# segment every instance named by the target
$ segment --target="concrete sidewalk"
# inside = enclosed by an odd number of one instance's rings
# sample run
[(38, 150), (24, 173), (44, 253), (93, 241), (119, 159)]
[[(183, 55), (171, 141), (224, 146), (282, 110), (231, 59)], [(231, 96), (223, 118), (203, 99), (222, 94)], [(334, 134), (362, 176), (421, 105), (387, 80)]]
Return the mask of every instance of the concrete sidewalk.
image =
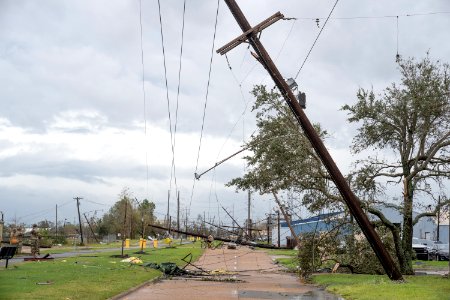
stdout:
[(329, 300), (340, 299), (333, 295), (328, 294), (310, 285), (302, 284), (295, 275), (284, 272), (281, 267), (273, 263), (272, 259), (264, 251), (251, 249), (247, 247), (238, 247), (238, 249), (208, 249), (195, 265), (205, 270), (214, 271), (222, 275), (216, 277), (196, 278), (175, 278), (145, 285), (137, 289), (113, 298), (125, 300), (140, 299), (224, 299), (318, 299)]

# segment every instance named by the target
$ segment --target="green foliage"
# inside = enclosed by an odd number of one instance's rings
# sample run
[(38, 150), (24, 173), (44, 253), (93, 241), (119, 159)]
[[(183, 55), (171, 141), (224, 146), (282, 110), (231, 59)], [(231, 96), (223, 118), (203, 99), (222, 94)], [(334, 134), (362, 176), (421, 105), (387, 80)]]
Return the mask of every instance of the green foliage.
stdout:
[(65, 236), (59, 235), (54, 237), (53, 238), (52, 240), (53, 244), (59, 244), (63, 245), (67, 244), (67, 240)]
[[(327, 173), (289, 108), (282, 97), (274, 90), (268, 91), (265, 86), (255, 86), (252, 92), (256, 99), (253, 109), (256, 113), (258, 131), (247, 144), (246, 146), (253, 154), (245, 157), (247, 164), (247, 171), (244, 176), (231, 180), (227, 185), (243, 190), (253, 189), (258, 191), (262, 194), (288, 190), (299, 193), (303, 193), (305, 204), (313, 211), (327, 202), (329, 189), (327, 183), (329, 179)], [(319, 125), (314, 125), (321, 138), (326, 138), (326, 132), (322, 130)]]
[(321, 257), (322, 257), (320, 249), (320, 240), (317, 235), (312, 233), (307, 233), (309, 234), (302, 235), (302, 242), (301, 246), (299, 250), (300, 272), (303, 278), (307, 277), (312, 273), (317, 270), (317, 269), (321, 264)]
[(122, 233), (120, 234), (128, 238), (133, 238), (136, 236), (143, 236), (142, 228), (144, 228), (144, 236), (147, 225), (152, 223), (156, 220), (154, 216), (155, 204), (147, 199), (138, 202), (132, 195), (128, 188), (124, 188), (119, 195), (119, 199), (100, 220), (98, 230), (101, 235)]
[[(360, 274), (386, 274), (382, 266), (367, 240), (359, 233), (359, 237), (351, 241), (348, 240), (343, 250), (341, 255), (338, 256), (343, 264), (351, 266), (353, 272)], [(390, 254), (396, 262), (395, 256), (394, 243), (391, 235), (385, 230), (379, 228), (378, 233), (386, 249)]]
[(409, 274), (413, 273), (412, 266), (413, 251), (411, 247), (413, 227), (420, 217), (435, 216), (435, 211), (421, 214), (413, 219), (413, 209), (418, 207), (417, 194), (423, 192), (428, 196), (440, 193), (430, 189), (430, 181), (437, 182), (441, 187), (450, 174), (450, 65), (437, 61), (432, 61), (428, 56), (418, 62), (414, 59), (400, 60), (398, 66), (401, 76), (400, 83), (393, 83), (377, 96), (373, 90), (358, 89), (356, 104), (346, 105), (341, 108), (349, 113), (349, 122), (359, 124), (358, 133), (354, 138), (352, 148), (355, 153), (362, 152), (366, 149), (379, 149), (387, 151), (357, 162), (359, 167), (353, 181), (359, 195), (367, 200), (365, 204), (371, 213), (371, 203), (380, 203), (377, 199), (386, 186), (386, 181), (398, 185), (399, 193), (404, 197), (396, 207), (399, 213), (403, 214), (402, 233), (379, 212), (376, 214), (384, 225), (391, 229), (396, 247), (396, 253), (402, 272)]

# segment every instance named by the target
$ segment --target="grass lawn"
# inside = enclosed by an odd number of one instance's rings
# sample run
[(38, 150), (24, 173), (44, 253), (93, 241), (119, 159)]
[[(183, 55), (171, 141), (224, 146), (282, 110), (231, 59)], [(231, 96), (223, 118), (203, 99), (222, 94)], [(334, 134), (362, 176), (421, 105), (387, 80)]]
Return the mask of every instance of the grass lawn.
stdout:
[(298, 259), (294, 257), (295, 258), (276, 258), (275, 261), (288, 269), (289, 272), (296, 272), (298, 271), (299, 261)]
[[(42, 254), (49, 253), (59, 253), (72, 252), (76, 252), (84, 250), (109, 249), (107, 248), (119, 248), (121, 247), (121, 243), (120, 241), (118, 242), (114, 242), (106, 244), (91, 244), (84, 246), (65, 245), (61, 246), (54, 246), (50, 248), (41, 248), (40, 251)], [(136, 245), (132, 243), (131, 246), (136, 246), (137, 244)]]
[(284, 249), (264, 249), (269, 255), (274, 256), (280, 255), (285, 256), (297, 256), (298, 254), (298, 250)]
[(407, 283), (399, 283), (391, 282), (387, 276), (371, 275), (332, 274), (321, 274), (312, 276), (312, 282), (326, 287), (327, 291), (340, 295), (347, 300), (392, 299), (398, 300), (409, 299), (419, 299), (434, 300), (450, 299), (450, 280), (439, 276), (404, 276)]
[[(74, 257), (43, 262), (26, 262), (14, 265), (10, 265), (8, 269), (0, 269), (0, 299), (63, 299), (67, 300), (78, 299), (105, 299), (118, 294), (144, 282), (161, 276), (160, 271), (120, 262), (122, 258), (112, 258), (111, 254), (120, 254), (120, 251), (102, 253), (84, 254)], [(140, 257), (144, 263), (151, 262), (174, 262), (180, 265), (186, 264), (180, 259), (192, 252), (194, 262), (201, 255), (202, 251), (199, 246), (190, 244), (173, 248), (146, 249), (147, 254), (134, 254), (136, 249), (128, 250), (124, 253), (134, 256)], [(39, 283), (51, 283), (49, 284), (37, 284)]]
[(285, 257), (276, 257), (274, 260), (288, 269), (288, 271), (292, 272), (296, 272), (298, 270), (297, 265), (298, 267), (299, 263), (297, 256), (298, 254), (298, 250), (278, 249), (264, 249), (264, 250), (268, 255), (273, 256), (287, 256)]
[(449, 266), (449, 261), (413, 261), (413, 268), (416, 269), (425, 269), (444, 270), (448, 270)]

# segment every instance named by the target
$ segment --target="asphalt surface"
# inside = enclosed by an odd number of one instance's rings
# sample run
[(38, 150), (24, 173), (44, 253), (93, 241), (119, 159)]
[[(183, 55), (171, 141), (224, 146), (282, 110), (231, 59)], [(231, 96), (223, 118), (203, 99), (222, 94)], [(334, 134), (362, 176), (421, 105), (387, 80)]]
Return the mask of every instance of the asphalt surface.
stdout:
[(247, 247), (241, 246), (236, 249), (208, 249), (194, 265), (190, 267), (191, 271), (205, 270), (202, 275), (174, 277), (154, 283), (148, 283), (112, 298), (116, 300), (153, 299), (163, 300), (168, 299), (172, 300), (177, 299), (212, 299), (216, 300), (235, 299), (303, 299), (334, 300), (343, 299), (308, 284), (303, 284), (295, 274), (286, 273), (284, 268), (274, 263), (273, 259), (264, 251), (251, 249)]

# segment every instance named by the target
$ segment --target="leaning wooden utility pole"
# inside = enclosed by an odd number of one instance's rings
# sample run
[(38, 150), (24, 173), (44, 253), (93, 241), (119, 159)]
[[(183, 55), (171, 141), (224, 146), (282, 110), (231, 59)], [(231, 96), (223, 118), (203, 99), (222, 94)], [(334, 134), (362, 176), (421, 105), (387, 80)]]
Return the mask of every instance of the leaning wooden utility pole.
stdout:
[(277, 194), (274, 192), (272, 192), (272, 193), (281, 213), (282, 213), (286, 223), (288, 227), (289, 228), (297, 246), (300, 247), (300, 241), (299, 237), (296, 233), (291, 223), (291, 219), (290, 217), (284, 208), (284, 206), (280, 201), (278, 198)]
[(77, 202), (77, 207), (79, 222), (79, 226), (81, 241), (81, 245), (84, 245), (83, 233), (82, 228), (82, 224), (81, 219), (80, 210), (79, 208), (80, 204), (79, 200), (84, 199), (80, 197), (74, 197), (76, 198), (72, 198), (75, 199)]
[(247, 234), (250, 240), (252, 240), (252, 228), (251, 211), (251, 192), (252, 191), (248, 190), (248, 209), (247, 226)]
[(268, 72), (283, 96), (312, 145), (318, 155), (329, 173), (352, 214), (355, 218), (387, 274), (391, 280), (403, 280), (402, 275), (367, 217), (361, 208), (359, 199), (353, 193), (344, 177), (337, 166), (297, 100), (257, 36), (258, 32), (279, 20), (285, 17), (279, 12), (252, 28), (241, 10), (235, 0), (224, 0), (244, 33), (223, 47), (216, 51), (222, 55), (232, 49), (241, 43), (247, 41), (252, 46), (256, 53), (255, 56)]
[(177, 194), (177, 229), (179, 232), (180, 228), (180, 191), (178, 191)]

